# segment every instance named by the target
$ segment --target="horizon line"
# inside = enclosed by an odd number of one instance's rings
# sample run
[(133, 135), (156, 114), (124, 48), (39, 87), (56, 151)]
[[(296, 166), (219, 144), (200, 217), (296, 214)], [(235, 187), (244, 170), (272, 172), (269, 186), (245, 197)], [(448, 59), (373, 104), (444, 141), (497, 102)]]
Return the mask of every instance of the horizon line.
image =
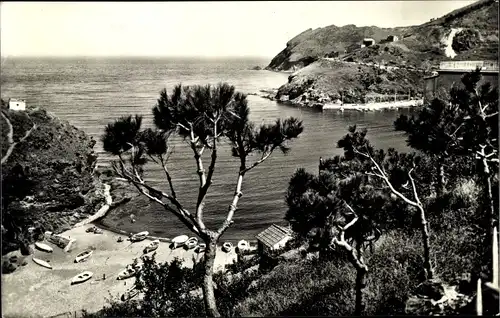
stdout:
[(226, 58), (237, 59), (248, 59), (252, 58), (267, 59), (272, 59), (274, 56), (254, 55), (249, 55), (245, 56), (241, 55), (215, 55), (211, 56), (197, 55), (136, 55), (132, 54), (128, 55), (31, 55), (27, 55), (1, 54), (1, 59), (16, 58), (139, 58), (143, 59), (152, 58), (185, 58), (208, 59), (222, 59)]

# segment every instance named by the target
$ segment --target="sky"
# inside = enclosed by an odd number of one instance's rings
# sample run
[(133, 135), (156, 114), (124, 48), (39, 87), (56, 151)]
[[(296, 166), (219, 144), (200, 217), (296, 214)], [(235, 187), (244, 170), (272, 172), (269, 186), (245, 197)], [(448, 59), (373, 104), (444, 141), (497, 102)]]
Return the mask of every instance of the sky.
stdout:
[(474, 2), (453, 0), (443, 1), (338, 1), (244, 2), (82, 2), (0, 2), (1, 58), (9, 56), (153, 56), (248, 57), (252, 56), (272, 57), (285, 48), (286, 42), (306, 29), (333, 25), (341, 26), (346, 25), (390, 27), (420, 24)]

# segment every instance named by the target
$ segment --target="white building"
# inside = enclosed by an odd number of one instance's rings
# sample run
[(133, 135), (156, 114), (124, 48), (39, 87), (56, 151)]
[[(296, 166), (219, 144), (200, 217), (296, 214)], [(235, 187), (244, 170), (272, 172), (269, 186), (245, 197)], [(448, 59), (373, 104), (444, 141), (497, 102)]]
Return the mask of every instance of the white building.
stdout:
[(388, 42), (395, 42), (399, 41), (399, 37), (395, 35), (389, 35), (386, 40)]
[(292, 230), (273, 224), (271, 226), (260, 233), (256, 236), (258, 243), (258, 248), (259, 252), (268, 251), (278, 250), (284, 247), (289, 240), (292, 239)]
[(376, 41), (372, 38), (364, 38), (362, 42), (361, 47), (367, 47), (373, 45), (375, 45)]
[(9, 99), (8, 105), (9, 109), (19, 111), (19, 110), (24, 111), (26, 110), (26, 102), (25, 100), (15, 99)]

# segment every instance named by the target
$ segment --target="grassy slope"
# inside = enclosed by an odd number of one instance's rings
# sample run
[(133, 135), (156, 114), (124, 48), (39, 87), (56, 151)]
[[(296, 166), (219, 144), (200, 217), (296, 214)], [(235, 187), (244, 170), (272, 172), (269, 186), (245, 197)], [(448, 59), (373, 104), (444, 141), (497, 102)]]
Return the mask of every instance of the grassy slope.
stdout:
[[(353, 314), (355, 297), (355, 272), (351, 264), (338, 261), (304, 261), (296, 263), (282, 263), (266, 275), (259, 279), (256, 290), (237, 305), (237, 312), (242, 316), (270, 316), (285, 315), (308, 316), (348, 316)], [(418, 235), (410, 236), (395, 232), (390, 232), (383, 236), (378, 243), (374, 254), (365, 254), (369, 270), (365, 292), (365, 315), (404, 315), (406, 302), (420, 281), (422, 261), (422, 252), (421, 241)], [(461, 228), (456, 228), (443, 235), (442, 233), (433, 237), (431, 242), (435, 257), (435, 273), (446, 282), (451, 282), (462, 273), (469, 273), (482, 263), (477, 250), (478, 238)]]

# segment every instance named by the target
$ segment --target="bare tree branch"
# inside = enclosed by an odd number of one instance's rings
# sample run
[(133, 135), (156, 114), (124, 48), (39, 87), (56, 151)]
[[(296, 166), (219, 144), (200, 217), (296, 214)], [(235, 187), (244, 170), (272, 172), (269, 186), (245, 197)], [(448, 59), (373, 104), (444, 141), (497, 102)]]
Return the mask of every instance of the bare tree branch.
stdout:
[(182, 208), (176, 206), (177, 210), (170, 207), (170, 205), (164, 202), (160, 198), (156, 197), (145, 191), (145, 189), (153, 193), (157, 193), (162, 195), (162, 197), (165, 197), (162, 192), (155, 189), (144, 183), (142, 183), (136, 180), (129, 175), (116, 171), (118, 175), (130, 182), (143, 194), (151, 200), (156, 202), (163, 206), (167, 210), (176, 215), (178, 219), (186, 225), (190, 230), (196, 234), (200, 234), (196, 224), (189, 219), (193, 219), (192, 218), (188, 211)]
[(177, 198), (174, 188), (173, 184), (172, 179), (166, 165), (166, 160), (162, 157), (164, 156), (160, 154), (159, 159), (160, 157), (160, 163), (166, 176), (171, 192), (173, 198)]
[(247, 172), (252, 169), (259, 165), (263, 162), (272, 154), (273, 150), (272, 148), (270, 151), (266, 153), (264, 152), (259, 160), (255, 162), (249, 167), (245, 169), (245, 172)]
[(349, 258), (356, 269), (361, 270), (367, 271), (367, 267), (361, 259), (356, 254), (354, 249), (351, 245), (346, 242), (345, 237), (345, 231), (350, 227), (356, 223), (359, 219), (352, 208), (345, 202), (346, 206), (357, 216), (353, 220), (343, 227), (339, 226), (339, 238), (332, 238), (332, 244), (341, 247), (349, 253)]
[[(196, 227), (200, 226), (198, 225), (195, 219), (189, 211), (183, 207), (181, 203), (177, 199), (170, 195), (149, 185), (142, 179), (134, 165), (132, 165), (132, 171), (130, 171), (125, 167), (125, 163), (121, 154), (119, 156), (121, 171), (115, 170), (118, 175), (126, 179), (134, 185), (134, 186), (147, 189), (147, 190), (157, 194), (166, 199), (170, 201), (177, 209), (177, 211), (173, 209), (168, 209), (180, 218), (182, 222), (186, 224), (190, 224), (190, 228), (194, 226)], [(160, 203), (157, 201), (163, 202), (159, 204), (161, 204), (165, 207), (164, 202), (158, 199), (154, 201)], [(199, 234), (199, 230), (196, 228), (195, 233)], [(148, 198), (152, 198), (149, 195)]]
[(413, 206), (418, 207), (419, 205), (418, 203), (411, 200), (395, 189), (392, 184), (389, 180), (388, 177), (385, 172), (381, 168), (377, 162), (373, 159), (373, 157), (367, 154), (363, 153), (359, 151), (355, 148), (353, 148), (353, 151), (358, 154), (370, 159), (374, 167), (378, 170), (379, 174), (371, 173), (365, 173), (368, 174), (373, 175), (383, 179), (393, 193), (407, 203)]
[(182, 222), (194, 233), (200, 236), (200, 232), (196, 226), (196, 225), (190, 222), (180, 213), (171, 207), (166, 203), (144, 191), (144, 188), (140, 187), (137, 183), (133, 182), (132, 182), (135, 187), (144, 195), (150, 199), (158, 203), (164, 207), (164, 208), (172, 213), (177, 216), (178, 219)]
[(422, 206), (421, 202), (418, 195), (415, 182), (413, 176), (412, 178), (412, 173), (414, 169), (415, 168), (411, 168), (409, 172), (408, 171), (408, 175), (410, 179), (412, 186), (415, 202), (420, 206)]

